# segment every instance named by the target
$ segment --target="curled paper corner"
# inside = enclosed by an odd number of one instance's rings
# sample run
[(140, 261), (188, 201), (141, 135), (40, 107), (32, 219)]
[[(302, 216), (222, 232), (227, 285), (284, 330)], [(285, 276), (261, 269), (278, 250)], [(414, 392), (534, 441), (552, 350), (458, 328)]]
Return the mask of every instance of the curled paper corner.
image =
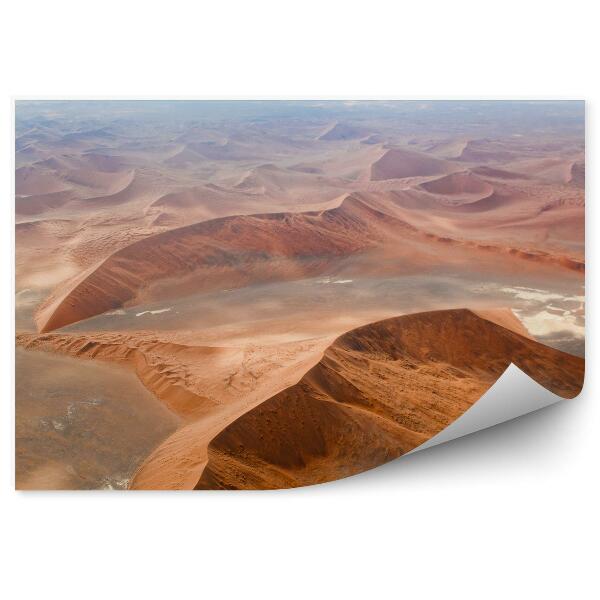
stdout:
[(407, 455), (480, 431), (546, 407), (565, 399), (537, 383), (512, 362), (501, 376), (484, 395), (464, 413), (447, 427), (424, 443), (410, 451)]

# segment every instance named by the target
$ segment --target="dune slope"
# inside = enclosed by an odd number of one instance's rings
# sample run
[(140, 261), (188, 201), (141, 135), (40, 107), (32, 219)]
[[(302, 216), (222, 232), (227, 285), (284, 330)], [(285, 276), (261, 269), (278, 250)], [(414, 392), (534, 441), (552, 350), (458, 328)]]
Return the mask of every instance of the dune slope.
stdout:
[(420, 186), (427, 191), (436, 194), (453, 196), (458, 195), (475, 195), (481, 197), (491, 194), (494, 191), (492, 186), (472, 173), (466, 171), (454, 173), (424, 183)]
[(425, 154), (404, 149), (396, 148), (387, 150), (371, 167), (371, 180), (375, 181), (393, 179), (422, 176), (443, 175), (456, 170), (450, 162)]
[(46, 332), (118, 307), (135, 299), (142, 289), (162, 279), (196, 278), (196, 289), (206, 289), (226, 282), (228, 288), (254, 281), (296, 278), (320, 273), (329, 261), (372, 247), (391, 231), (412, 230), (406, 223), (371, 208), (356, 198), (348, 197), (339, 207), (325, 211), (304, 213), (282, 213), (221, 218), (171, 230), (145, 238), (116, 252), (94, 268), (84, 273), (46, 301), (38, 310), (36, 321), (40, 332)]
[(211, 441), (208, 448), (208, 463), (196, 488), (265, 489), (293, 487), (330, 481), (372, 468), (408, 452), (440, 431), (468, 409), (496, 380), (512, 362), (543, 386), (564, 397), (575, 397), (583, 384), (584, 360), (547, 347), (464, 309), (421, 313), (394, 318), (364, 326), (344, 334), (328, 347), (319, 363), (308, 371), (298, 383), (277, 394), (238, 418)]

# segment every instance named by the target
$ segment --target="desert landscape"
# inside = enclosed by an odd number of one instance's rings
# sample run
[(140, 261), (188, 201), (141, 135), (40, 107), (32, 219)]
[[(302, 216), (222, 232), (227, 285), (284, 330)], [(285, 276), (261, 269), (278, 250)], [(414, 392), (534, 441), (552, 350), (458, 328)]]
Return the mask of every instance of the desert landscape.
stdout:
[(542, 386), (566, 399), (576, 397), (584, 382), (584, 308), (585, 118), (583, 102), (465, 101), (17, 101), (15, 113), (15, 177), (16, 489), (129, 489), (148, 490), (279, 489), (328, 482), (373, 468), (413, 450), (458, 418), (493, 385), (512, 362)]

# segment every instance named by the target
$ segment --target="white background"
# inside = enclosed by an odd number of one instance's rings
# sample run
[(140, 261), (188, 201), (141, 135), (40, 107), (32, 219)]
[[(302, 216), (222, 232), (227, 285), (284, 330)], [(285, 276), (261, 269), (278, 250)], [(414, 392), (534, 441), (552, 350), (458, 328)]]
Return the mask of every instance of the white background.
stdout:
[[(600, 400), (598, 365), (598, 209), (594, 205), (599, 104), (597, 22), (591, 2), (477, 1), (259, 1), (39, 1), (4, 2), (0, 19), (2, 196), (2, 360), (0, 508), (1, 588), (5, 598), (382, 598), (598, 598)], [(516, 98), (582, 98), (587, 100), (588, 143), (587, 172), (588, 288), (587, 382), (582, 397), (500, 427), (418, 454), (350, 480), (302, 490), (267, 493), (17, 493), (13, 491), (12, 268), (12, 97), (157, 97)]]

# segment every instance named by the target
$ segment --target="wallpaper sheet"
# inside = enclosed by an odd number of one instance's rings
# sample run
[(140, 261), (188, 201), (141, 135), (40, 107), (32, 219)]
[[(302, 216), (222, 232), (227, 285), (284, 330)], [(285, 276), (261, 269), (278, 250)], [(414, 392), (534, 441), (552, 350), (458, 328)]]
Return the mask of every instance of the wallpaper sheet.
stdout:
[(15, 484), (17, 489), (256, 490), (299, 487), (334, 481), (580, 394), (584, 376), (584, 324), (585, 105), (578, 101), (309, 101), (19, 100), (15, 109), (15, 324), (16, 333)]

